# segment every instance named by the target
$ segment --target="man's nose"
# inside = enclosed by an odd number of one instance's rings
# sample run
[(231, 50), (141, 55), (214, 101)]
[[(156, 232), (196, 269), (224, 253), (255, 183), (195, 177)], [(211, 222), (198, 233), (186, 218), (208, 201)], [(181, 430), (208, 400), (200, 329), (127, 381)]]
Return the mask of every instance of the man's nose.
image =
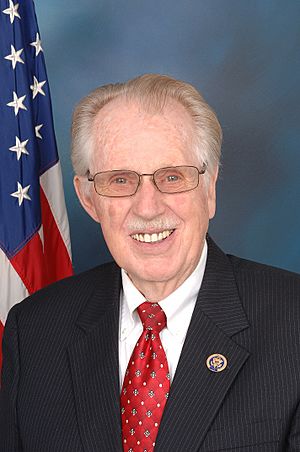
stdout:
[(136, 193), (134, 196), (133, 212), (140, 217), (150, 219), (155, 217), (163, 213), (165, 209), (164, 206), (163, 198), (165, 195), (160, 192), (155, 185), (153, 179), (152, 175), (143, 175), (141, 178), (140, 184)]

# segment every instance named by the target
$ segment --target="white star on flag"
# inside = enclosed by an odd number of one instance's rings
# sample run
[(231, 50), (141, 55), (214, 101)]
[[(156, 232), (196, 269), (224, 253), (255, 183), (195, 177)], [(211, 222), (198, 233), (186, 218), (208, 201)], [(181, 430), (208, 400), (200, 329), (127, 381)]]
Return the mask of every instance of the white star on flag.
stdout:
[(35, 76), (34, 75), (33, 84), (34, 85), (30, 85), (30, 88), (33, 92), (33, 100), (39, 93), (45, 96), (45, 93), (42, 88), (46, 82), (46, 81), (39, 82)]
[(21, 18), (18, 12), (19, 4), (14, 4), (12, 0), (9, 0), (9, 8), (8, 8), (2, 11), (4, 12), (2, 13), (10, 15), (10, 19), (11, 25), (14, 21), (15, 17), (21, 19)]
[(43, 49), (41, 45), (41, 41), (39, 35), (39, 33), (36, 33), (36, 41), (35, 41), (31, 43), (30, 44), (30, 45), (35, 47), (36, 55), (35, 53), (36, 57), (42, 50), (43, 53)]
[(16, 51), (13, 45), (11, 45), (11, 54), (6, 56), (5, 55), (5, 59), (10, 60), (12, 64), (13, 69), (15, 69), (17, 62), (25, 64), (20, 55), (23, 51), (23, 49)]
[(22, 96), (18, 98), (18, 97), (15, 91), (13, 91), (13, 101), (7, 103), (7, 106), (10, 106), (14, 108), (15, 117), (16, 116), (17, 116), (19, 112), (19, 109), (27, 110), (26, 106), (23, 105), (23, 103), (26, 97), (26, 95)]
[(31, 201), (30, 195), (29, 197), (28, 192), (30, 185), (27, 186), (23, 188), (21, 184), (18, 182), (17, 181), (18, 189), (16, 192), (10, 194), (13, 197), (19, 198), (18, 199), (19, 208), (21, 206), (25, 198), (26, 199)]
[(15, 146), (10, 147), (9, 150), (13, 152), (16, 152), (17, 156), (17, 160), (19, 161), (23, 153), (24, 154), (30, 155), (26, 148), (26, 146), (29, 140), (28, 139), (22, 142), (20, 140), (16, 135), (15, 140), (16, 138), (16, 142)]
[(43, 126), (43, 124), (42, 124), (35, 126), (35, 136), (38, 138), (42, 139), (43, 137), (41, 135), (39, 131), (40, 131), (40, 130)]

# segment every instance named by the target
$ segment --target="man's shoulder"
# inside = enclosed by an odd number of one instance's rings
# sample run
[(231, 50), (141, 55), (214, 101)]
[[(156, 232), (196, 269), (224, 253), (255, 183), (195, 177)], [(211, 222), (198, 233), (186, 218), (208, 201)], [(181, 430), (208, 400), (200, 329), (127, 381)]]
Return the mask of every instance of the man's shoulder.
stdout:
[(262, 263), (257, 262), (236, 256), (231, 254), (227, 254), (227, 256), (230, 261), (233, 268), (235, 274), (238, 276), (247, 278), (248, 277), (254, 276), (263, 280), (268, 279), (275, 279), (293, 283), (300, 284), (300, 274), (287, 270), (269, 265)]
[(237, 281), (250, 281), (258, 283), (260, 282), (265, 284), (267, 282), (277, 281), (277, 285), (281, 284), (285, 287), (290, 285), (294, 285), (299, 288), (300, 286), (300, 274), (294, 273), (290, 271), (250, 260), (230, 254), (225, 254), (223, 250), (208, 236), (208, 255), (213, 263), (212, 268), (222, 272), (230, 270), (230, 272), (233, 271), (234, 277)]
[(10, 311), (17, 315), (39, 315), (43, 313), (48, 316), (51, 313), (56, 313), (56, 317), (61, 312), (78, 312), (95, 290), (101, 290), (101, 286), (106, 288), (115, 283), (120, 274), (120, 268), (113, 262), (109, 262), (76, 275), (65, 278), (45, 287), (31, 295), (24, 300), (14, 306)]
[(233, 269), (237, 286), (243, 303), (254, 306), (255, 304), (259, 305), (263, 310), (266, 305), (270, 308), (277, 306), (276, 310), (287, 313), (294, 312), (298, 319), (300, 315), (300, 275), (287, 270), (256, 262), (231, 255), (227, 255), (230, 261)]

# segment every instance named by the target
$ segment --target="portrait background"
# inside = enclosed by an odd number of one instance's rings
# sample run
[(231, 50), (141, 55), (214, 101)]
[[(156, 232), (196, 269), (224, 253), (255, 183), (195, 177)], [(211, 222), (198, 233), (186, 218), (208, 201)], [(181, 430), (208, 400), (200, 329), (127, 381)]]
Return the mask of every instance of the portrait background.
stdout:
[(192, 83), (201, 91), (208, 102), (217, 111), (224, 133), (222, 166), (218, 187), (217, 214), (210, 227), (210, 234), (225, 251), (250, 259), (300, 272), (300, 156), (299, 152), (300, 134), (299, 122), (300, 116), (300, 2), (295, 0), (187, 0), (176, 2), (172, 0), (76, 0), (35, 2), (45, 55), (52, 98), (55, 126), (64, 179), (65, 194), (69, 217), (75, 273), (111, 259), (103, 241), (99, 234), (99, 227), (84, 213), (75, 196), (72, 181), (73, 175), (69, 157), (71, 113), (75, 103), (92, 89), (102, 84), (121, 81), (146, 72), (165, 73)]

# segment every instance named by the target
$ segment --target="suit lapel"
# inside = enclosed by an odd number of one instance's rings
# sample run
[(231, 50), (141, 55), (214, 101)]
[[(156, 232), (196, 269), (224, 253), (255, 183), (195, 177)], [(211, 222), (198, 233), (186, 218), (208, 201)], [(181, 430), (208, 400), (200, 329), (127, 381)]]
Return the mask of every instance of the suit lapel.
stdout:
[(69, 349), (69, 357), (79, 428), (85, 452), (92, 452), (102, 450), (114, 452), (122, 451), (119, 400), (120, 391), (119, 386), (118, 337), (120, 280), (120, 272), (116, 265), (113, 271), (108, 271), (104, 278), (101, 273), (101, 282), (95, 279), (95, 289), (78, 321), (77, 337)]
[[(161, 423), (156, 445), (155, 452), (198, 450), (222, 403), (229, 389), (249, 355), (232, 337), (249, 326), (240, 302), (231, 265), (225, 254), (209, 239), (209, 253), (204, 277), (175, 376), (171, 386), (170, 394)], [(208, 356), (216, 353), (224, 355), (228, 361), (227, 368), (221, 372), (212, 372), (207, 368), (206, 363)]]

